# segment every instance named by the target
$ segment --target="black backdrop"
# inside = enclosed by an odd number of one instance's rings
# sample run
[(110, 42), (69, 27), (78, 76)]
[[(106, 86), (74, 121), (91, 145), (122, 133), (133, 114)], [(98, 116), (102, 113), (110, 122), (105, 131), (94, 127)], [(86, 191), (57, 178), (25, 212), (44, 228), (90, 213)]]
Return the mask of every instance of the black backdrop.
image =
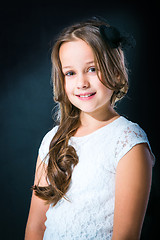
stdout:
[(54, 1), (10, 2), (7, 1), (0, 6), (0, 114), (1, 138), (0, 136), (1, 180), (1, 221), (0, 225), (1, 231), (0, 236), (4, 239), (8, 239), (19, 240), (24, 238), (24, 232), (29, 208), (31, 193), (30, 188), (33, 183), (35, 166), (38, 149), (43, 136), (47, 131), (51, 129), (54, 123), (52, 117), (54, 104), (52, 100), (52, 88), (50, 82), (50, 76), (51, 66), (50, 57), (52, 42), (55, 36), (63, 27), (83, 18), (99, 15), (107, 18), (110, 23), (125, 31), (131, 32), (136, 39), (136, 48), (129, 50), (126, 56), (127, 58), (130, 71), (129, 77), (130, 81), (130, 89), (127, 97), (118, 104), (117, 110), (122, 114), (131, 120), (137, 122), (147, 133), (153, 151), (157, 158), (157, 162), (154, 168), (151, 194), (146, 216), (142, 232), (142, 239), (154, 239), (157, 233), (158, 202), (160, 199), (160, 194), (158, 152), (157, 132), (158, 124), (158, 98), (156, 92), (158, 88), (158, 63), (156, 67), (156, 57), (158, 50), (156, 39), (159, 33), (156, 32), (158, 18), (156, 14), (157, 6), (153, 3), (145, 2), (137, 3), (118, 1), (79, 2), (55, 3)]

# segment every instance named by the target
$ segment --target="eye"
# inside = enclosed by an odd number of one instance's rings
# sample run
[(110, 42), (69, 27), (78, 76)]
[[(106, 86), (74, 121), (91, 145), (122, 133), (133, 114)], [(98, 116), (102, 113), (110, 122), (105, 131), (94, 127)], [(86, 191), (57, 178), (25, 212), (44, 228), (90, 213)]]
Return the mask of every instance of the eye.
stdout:
[(88, 72), (96, 72), (96, 68), (94, 67), (90, 67), (88, 70)]
[(70, 72), (65, 73), (65, 76), (72, 76), (76, 74), (72, 71), (68, 71)]

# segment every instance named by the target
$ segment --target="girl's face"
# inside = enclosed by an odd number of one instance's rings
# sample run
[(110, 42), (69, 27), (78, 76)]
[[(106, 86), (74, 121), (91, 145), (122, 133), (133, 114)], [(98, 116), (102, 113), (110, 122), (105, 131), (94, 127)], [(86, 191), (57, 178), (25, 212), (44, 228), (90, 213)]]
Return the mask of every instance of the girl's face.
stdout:
[[(69, 100), (72, 104), (82, 111), (86, 113), (91, 113), (96, 112), (100, 109), (106, 111), (110, 104), (110, 99), (113, 93), (113, 91), (104, 86), (97, 76), (96, 67), (94, 59), (94, 55), (92, 50), (90, 46), (83, 40), (77, 39), (78, 40), (63, 43), (60, 48), (59, 55), (62, 67), (62, 71), (64, 75), (65, 85), (65, 90)], [(99, 71), (99, 77), (101, 75)]]

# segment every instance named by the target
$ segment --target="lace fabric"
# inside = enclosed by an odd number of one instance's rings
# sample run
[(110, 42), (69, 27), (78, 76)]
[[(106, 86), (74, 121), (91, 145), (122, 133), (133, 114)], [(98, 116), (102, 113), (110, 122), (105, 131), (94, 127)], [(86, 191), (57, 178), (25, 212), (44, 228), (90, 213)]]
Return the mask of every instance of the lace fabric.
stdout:
[[(61, 199), (54, 208), (51, 205), (47, 212), (46, 229), (44, 236), (44, 240), (49, 240), (53, 239), (60, 240), (92, 240), (108, 240), (112, 238), (114, 209), (115, 193), (115, 178), (116, 168), (121, 158), (135, 145), (141, 143), (147, 143), (153, 158), (153, 165), (154, 163), (154, 159), (149, 142), (145, 133), (138, 125), (129, 121), (125, 117), (120, 117), (111, 123), (84, 137), (72, 137), (69, 142), (76, 150), (79, 157), (79, 162), (74, 169), (71, 182), (70, 188), (66, 196), (70, 200)], [(50, 142), (58, 128), (59, 127), (55, 127), (45, 136), (40, 147), (39, 152), (40, 158), (48, 163), (48, 158), (44, 159), (48, 151)]]
[(151, 147), (146, 134), (142, 128), (140, 128), (138, 124), (133, 124), (135, 125), (128, 126), (122, 131), (122, 135), (119, 138), (116, 143), (115, 153), (116, 165), (117, 166), (120, 159), (130, 150), (136, 145), (142, 143), (147, 143), (151, 153), (152, 157), (152, 164), (153, 166), (155, 162), (155, 158), (152, 152)]

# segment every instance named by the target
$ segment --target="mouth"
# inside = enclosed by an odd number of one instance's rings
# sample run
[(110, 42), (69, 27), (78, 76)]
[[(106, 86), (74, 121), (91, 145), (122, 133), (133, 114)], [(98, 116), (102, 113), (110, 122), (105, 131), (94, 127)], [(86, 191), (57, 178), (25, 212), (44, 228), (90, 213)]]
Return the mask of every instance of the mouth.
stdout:
[(94, 93), (86, 93), (77, 95), (76, 93), (76, 95), (77, 97), (83, 100), (87, 100), (92, 98), (96, 93), (97, 92), (92, 92)]

